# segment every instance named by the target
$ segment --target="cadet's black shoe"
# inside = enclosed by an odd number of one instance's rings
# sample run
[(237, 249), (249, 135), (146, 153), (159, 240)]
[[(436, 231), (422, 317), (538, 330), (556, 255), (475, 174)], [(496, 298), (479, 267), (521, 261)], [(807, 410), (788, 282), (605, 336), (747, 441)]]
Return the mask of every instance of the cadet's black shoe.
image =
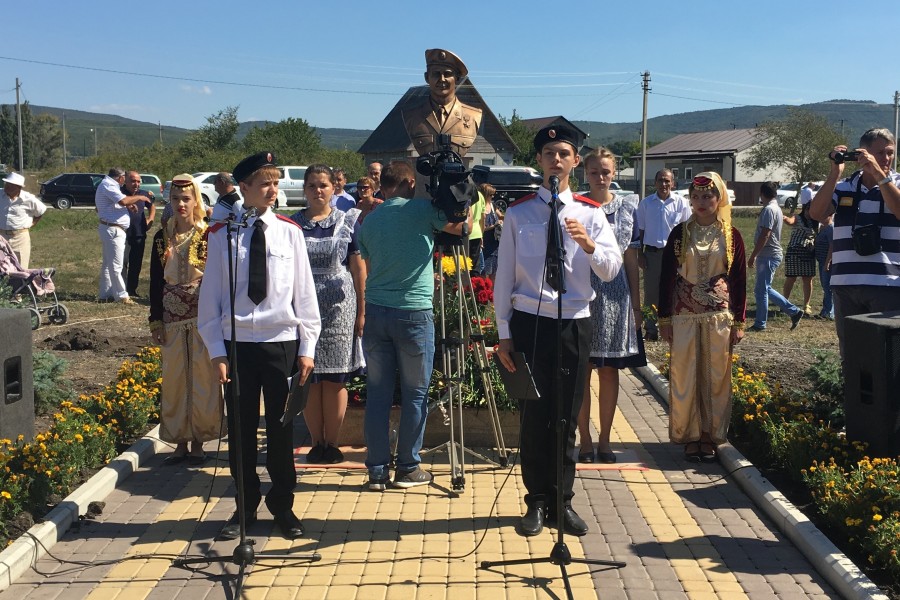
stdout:
[(519, 529), (520, 534), (526, 537), (537, 536), (543, 529), (545, 514), (545, 503), (536, 501), (533, 505), (529, 506), (525, 514), (521, 519)]
[[(563, 520), (565, 533), (577, 536), (585, 536), (588, 532), (588, 527), (581, 517), (577, 514), (571, 506), (565, 506), (563, 510)], [(558, 527), (558, 520), (552, 515), (548, 517), (548, 522), (553, 523)]]
[(304, 530), (301, 522), (294, 514), (291, 510), (287, 510), (274, 516), (274, 522), (281, 529), (283, 536), (287, 539), (296, 539), (303, 536)]
[[(221, 540), (232, 540), (240, 538), (240, 524), (237, 510), (231, 517), (221, 531), (218, 537)], [(257, 522), (257, 517), (255, 512), (249, 513), (245, 516), (245, 526), (249, 527)]]

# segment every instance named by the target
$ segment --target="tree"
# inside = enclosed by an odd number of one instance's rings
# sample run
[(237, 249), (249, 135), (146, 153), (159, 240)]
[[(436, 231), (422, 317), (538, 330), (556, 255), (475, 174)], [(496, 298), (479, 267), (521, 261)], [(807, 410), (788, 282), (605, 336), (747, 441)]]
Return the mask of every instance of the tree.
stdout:
[(29, 149), (26, 161), (29, 167), (35, 169), (44, 169), (62, 163), (62, 147), (63, 135), (59, 119), (49, 114), (41, 114), (34, 118), (27, 136)]
[(207, 154), (225, 150), (233, 149), (235, 145), (235, 137), (239, 124), (237, 117), (238, 106), (230, 106), (207, 118), (207, 124), (201, 127), (196, 131), (187, 136), (179, 145), (180, 153), (187, 157), (203, 156)]
[(835, 145), (842, 143), (842, 137), (824, 117), (803, 109), (789, 108), (787, 118), (765, 122), (757, 128), (755, 140), (756, 144), (742, 163), (745, 167), (756, 170), (763, 170), (773, 166), (783, 167), (791, 171), (793, 179), (800, 182), (824, 179), (830, 169), (828, 154)]
[(267, 124), (263, 127), (256, 127), (250, 130), (242, 141), (243, 150), (248, 154), (265, 150), (269, 150), (274, 153), (279, 164), (307, 164), (321, 153), (321, 137), (304, 119), (288, 118), (276, 123)]
[(512, 116), (508, 119), (499, 115), (499, 121), (506, 131), (516, 144), (517, 148), (514, 154), (513, 164), (517, 165), (537, 167), (533, 143), (536, 132), (527, 126), (514, 109)]

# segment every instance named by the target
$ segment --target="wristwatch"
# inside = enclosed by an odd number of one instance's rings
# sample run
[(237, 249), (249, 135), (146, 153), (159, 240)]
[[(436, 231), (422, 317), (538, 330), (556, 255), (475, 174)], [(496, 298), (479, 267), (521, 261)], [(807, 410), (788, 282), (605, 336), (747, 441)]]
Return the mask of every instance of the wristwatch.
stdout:
[(888, 183), (893, 181), (892, 177), (889, 175), (877, 182), (877, 186), (882, 186)]

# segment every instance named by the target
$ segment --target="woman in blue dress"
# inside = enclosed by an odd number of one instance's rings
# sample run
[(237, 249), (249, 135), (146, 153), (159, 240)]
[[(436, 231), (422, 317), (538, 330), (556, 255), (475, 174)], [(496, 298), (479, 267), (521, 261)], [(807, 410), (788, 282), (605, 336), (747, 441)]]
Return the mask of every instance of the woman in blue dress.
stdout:
[(334, 174), (325, 164), (314, 164), (307, 168), (303, 187), (308, 206), (291, 217), (303, 230), (313, 275), (322, 323), (322, 331), (316, 348), (315, 365), (308, 403), (303, 413), (312, 441), (307, 463), (335, 464), (344, 460), (338, 446), (338, 439), (348, 402), (346, 382), (363, 371), (364, 363), (361, 340), (364, 321), (366, 265), (360, 256), (356, 241), (360, 211), (355, 208), (345, 212), (330, 205), (334, 190)]
[(610, 435), (616, 409), (619, 386), (619, 369), (647, 365), (640, 333), (642, 323), (638, 261), (639, 234), (636, 219), (638, 195), (618, 196), (608, 188), (616, 173), (616, 158), (607, 148), (601, 147), (588, 154), (584, 161), (585, 170), (591, 189), (589, 197), (599, 203), (613, 229), (624, 260), (623, 267), (612, 281), (604, 282), (592, 273), (591, 282), (596, 295), (590, 306), (592, 327), (591, 368), (597, 368), (600, 383), (599, 404), (600, 428), (596, 455), (590, 431), (591, 394), (589, 377), (585, 379), (584, 397), (578, 420), (580, 441), (579, 462), (594, 462), (595, 458), (604, 464), (616, 463), (616, 457), (610, 446)]

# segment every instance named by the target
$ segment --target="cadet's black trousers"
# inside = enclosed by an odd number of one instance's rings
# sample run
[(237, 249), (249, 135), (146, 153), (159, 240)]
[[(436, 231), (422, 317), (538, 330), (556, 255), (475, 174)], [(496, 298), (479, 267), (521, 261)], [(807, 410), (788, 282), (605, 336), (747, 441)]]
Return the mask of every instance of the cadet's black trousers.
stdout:
[[(591, 337), (590, 318), (564, 319), (561, 323), (561, 334), (558, 338), (557, 320), (514, 310), (510, 323), (510, 330), (515, 350), (524, 352), (532, 371), (535, 384), (541, 396), (539, 400), (520, 402), (521, 425), (520, 430), (520, 456), (523, 482), (528, 492), (525, 497), (526, 504), (531, 506), (536, 502), (545, 502), (552, 510), (555, 506), (557, 469), (557, 398), (556, 375), (562, 378), (562, 415), (567, 420), (563, 461), (563, 490), (564, 504), (569, 505), (574, 494), (575, 463), (572, 457), (575, 441), (578, 414), (582, 403), (584, 378), (587, 376)], [(562, 352), (560, 368), (557, 368), (557, 338), (560, 343)]]
[[(274, 516), (292, 508), (294, 490), (297, 480), (293, 454), (293, 426), (291, 422), (285, 426), (280, 422), (289, 390), (288, 379), (295, 370), (297, 361), (298, 341), (280, 342), (238, 342), (236, 346), (239, 399), (237, 408), (240, 412), (241, 427), (239, 432), (235, 424), (236, 409), (229, 385), (225, 391), (227, 413), (230, 472), (237, 483), (235, 436), (241, 435), (245, 512), (254, 512), (261, 500), (260, 479), (256, 471), (258, 451), (257, 432), (260, 415), (260, 392), (262, 391), (265, 413), (266, 449), (266, 468), (273, 484), (266, 497), (266, 505)], [(225, 340), (226, 349), (231, 354), (230, 342)]]

